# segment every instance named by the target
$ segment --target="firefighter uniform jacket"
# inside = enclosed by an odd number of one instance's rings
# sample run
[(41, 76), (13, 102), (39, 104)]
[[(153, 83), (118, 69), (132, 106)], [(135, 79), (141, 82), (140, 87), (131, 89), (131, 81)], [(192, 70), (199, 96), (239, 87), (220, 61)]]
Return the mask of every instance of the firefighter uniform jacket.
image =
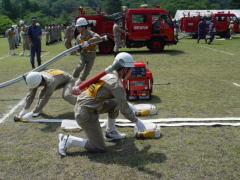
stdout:
[[(137, 122), (137, 116), (136, 118), (135, 114), (129, 106), (126, 97), (126, 93), (122, 83), (122, 80), (118, 77), (118, 73), (115, 71), (112, 73), (110, 73), (106, 75), (99, 81), (95, 84), (91, 85), (88, 89), (78, 96), (77, 105), (79, 106), (88, 107), (89, 109), (93, 109), (99, 111), (99, 112), (104, 111), (102, 108), (104, 103), (109, 100), (111, 99), (115, 99), (117, 103), (119, 109), (122, 114), (128, 119), (133, 122)], [(118, 118), (116, 117), (111, 117), (114, 118)]]
[[(40, 72), (45, 83), (43, 88), (40, 92), (38, 101), (33, 111), (33, 113), (39, 113), (47, 103), (54, 91), (58, 89), (63, 88), (63, 98), (69, 102), (70, 103), (74, 105), (76, 102), (77, 97), (71, 94), (71, 89), (75, 82), (74, 81), (71, 75), (61, 70), (60, 70), (51, 69)], [(30, 89), (27, 95), (26, 100), (25, 109), (29, 109), (35, 97), (37, 92), (37, 88), (33, 88), (35, 89)]]
[[(89, 44), (90, 44), (101, 41), (101, 40), (100, 36), (96, 33), (90, 30), (86, 29), (85, 29), (81, 35), (80, 33), (77, 37), (77, 41), (78, 43), (82, 43), (84, 41), (88, 41)], [(96, 52), (96, 46), (95, 44), (93, 45), (88, 45), (90, 46), (87, 48), (82, 48), (82, 52)]]

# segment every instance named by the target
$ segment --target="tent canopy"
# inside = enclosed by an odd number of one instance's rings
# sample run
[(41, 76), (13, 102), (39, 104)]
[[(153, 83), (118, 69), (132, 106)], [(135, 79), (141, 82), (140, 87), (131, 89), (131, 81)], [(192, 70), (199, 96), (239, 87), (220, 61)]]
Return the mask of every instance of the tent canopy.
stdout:
[(208, 16), (212, 14), (213, 13), (221, 12), (228, 13), (230, 13), (228, 12), (235, 14), (239, 19), (240, 17), (240, 9), (235, 9), (237, 10), (177, 10), (174, 18), (175, 20), (179, 20), (183, 17), (185, 16), (183, 15), (188, 16), (197, 16), (199, 15), (204, 16)]

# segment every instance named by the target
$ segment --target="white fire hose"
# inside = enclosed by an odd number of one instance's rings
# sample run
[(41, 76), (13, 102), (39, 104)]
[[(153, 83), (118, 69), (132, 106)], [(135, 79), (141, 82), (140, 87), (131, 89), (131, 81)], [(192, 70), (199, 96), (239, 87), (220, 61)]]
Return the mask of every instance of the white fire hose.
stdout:
[[(51, 64), (56, 61), (60, 58), (64, 56), (65, 56), (65, 55), (77, 50), (78, 49), (82, 47), (83, 43), (76, 45), (71, 48), (68, 49), (59, 54), (48, 61), (39, 66), (31, 71), (30, 72), (39, 71), (40, 71), (47, 67)], [(25, 77), (29, 72), (28, 72), (20, 76), (18, 76), (18, 77), (2, 83), (0, 84), (0, 88), (2, 88), (8, 86), (24, 79), (24, 75)], [(102, 42), (103, 40), (107, 40), (107, 37), (106, 36), (102, 36), (100, 41), (94, 43), (94, 44)]]

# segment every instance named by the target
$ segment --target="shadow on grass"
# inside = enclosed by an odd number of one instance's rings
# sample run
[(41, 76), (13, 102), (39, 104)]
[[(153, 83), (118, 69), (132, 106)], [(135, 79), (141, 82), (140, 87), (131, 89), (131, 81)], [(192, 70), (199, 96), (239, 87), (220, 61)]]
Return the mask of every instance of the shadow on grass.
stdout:
[(233, 39), (240, 39), (239, 35), (238, 37), (234, 36), (233, 36)]
[(135, 145), (136, 138), (132, 137), (122, 141), (116, 142), (114, 142), (114, 145), (108, 147), (108, 151), (105, 153), (90, 153), (85, 151), (83, 152), (76, 152), (68, 153), (69, 156), (86, 156), (92, 161), (109, 165), (115, 164), (121, 166), (126, 166), (130, 168), (136, 168), (140, 171), (155, 177), (159, 180), (161, 178), (161, 174), (156, 170), (152, 170), (148, 168), (145, 167), (147, 164), (149, 168), (154, 163), (159, 164), (163, 162), (167, 159), (165, 154), (156, 152), (149, 152), (151, 146), (149, 145), (144, 146), (140, 151)]
[(152, 96), (151, 100), (138, 100), (140, 99), (136, 100), (135, 100), (128, 101), (135, 104), (154, 104), (161, 103), (161, 101), (160, 97), (156, 96), (157, 95), (152, 95)]
[[(57, 116), (54, 116), (54, 117), (50, 115), (43, 113), (41, 113), (41, 117), (45, 119), (75, 119), (74, 116), (74, 112), (66, 112), (68, 113), (61, 114)], [(45, 126), (45, 127), (41, 129), (41, 131), (46, 132), (54, 132), (58, 129), (61, 124), (62, 123), (41, 123), (46, 125)], [(37, 118), (39, 118), (38, 116)]]
[[(166, 50), (158, 52), (154, 52), (147, 50), (138, 50), (140, 51), (135, 50), (129, 51), (130, 50), (124, 51), (119, 51), (122, 52), (127, 52), (133, 55), (136, 54), (146, 54), (144, 55), (150, 54), (148, 55), (157, 54), (167, 54), (173, 56), (185, 53), (185, 52), (180, 50), (176, 50), (172, 49), (174, 50)], [(105, 54), (97, 53), (99, 57), (100, 56), (112, 56), (114, 59), (113, 54)]]

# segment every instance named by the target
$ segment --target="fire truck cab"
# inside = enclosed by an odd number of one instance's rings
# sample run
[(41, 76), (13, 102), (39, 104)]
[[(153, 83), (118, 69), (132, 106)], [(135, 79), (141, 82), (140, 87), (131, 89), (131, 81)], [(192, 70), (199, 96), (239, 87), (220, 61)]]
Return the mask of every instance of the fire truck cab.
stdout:
[(151, 99), (152, 90), (153, 84), (153, 79), (151, 71), (148, 69), (146, 67), (145, 63), (141, 61), (136, 61), (134, 65), (136, 67), (134, 67), (130, 76), (127, 80), (123, 80), (123, 85), (126, 90), (127, 98), (128, 100), (145, 99)]
[(112, 53), (114, 46), (113, 33), (112, 29), (115, 19), (117, 18), (121, 19), (121, 23), (122, 29), (126, 30), (127, 34), (122, 35), (122, 39), (123, 43), (128, 48), (137, 48), (146, 46), (149, 50), (154, 51), (162, 51), (165, 45), (178, 43), (174, 34), (174, 25), (171, 18), (169, 14), (166, 10), (162, 9), (158, 6), (154, 8), (149, 8), (143, 5), (143, 7), (128, 9), (126, 11), (113, 14), (114, 15), (105, 15), (101, 10), (101, 8), (98, 8), (97, 14), (91, 15), (86, 13), (84, 8), (79, 8), (80, 14), (75, 18), (84, 17), (93, 25), (91, 27), (93, 31), (101, 35), (107, 35), (109, 41), (106, 41), (99, 44), (99, 51), (102, 53)]

